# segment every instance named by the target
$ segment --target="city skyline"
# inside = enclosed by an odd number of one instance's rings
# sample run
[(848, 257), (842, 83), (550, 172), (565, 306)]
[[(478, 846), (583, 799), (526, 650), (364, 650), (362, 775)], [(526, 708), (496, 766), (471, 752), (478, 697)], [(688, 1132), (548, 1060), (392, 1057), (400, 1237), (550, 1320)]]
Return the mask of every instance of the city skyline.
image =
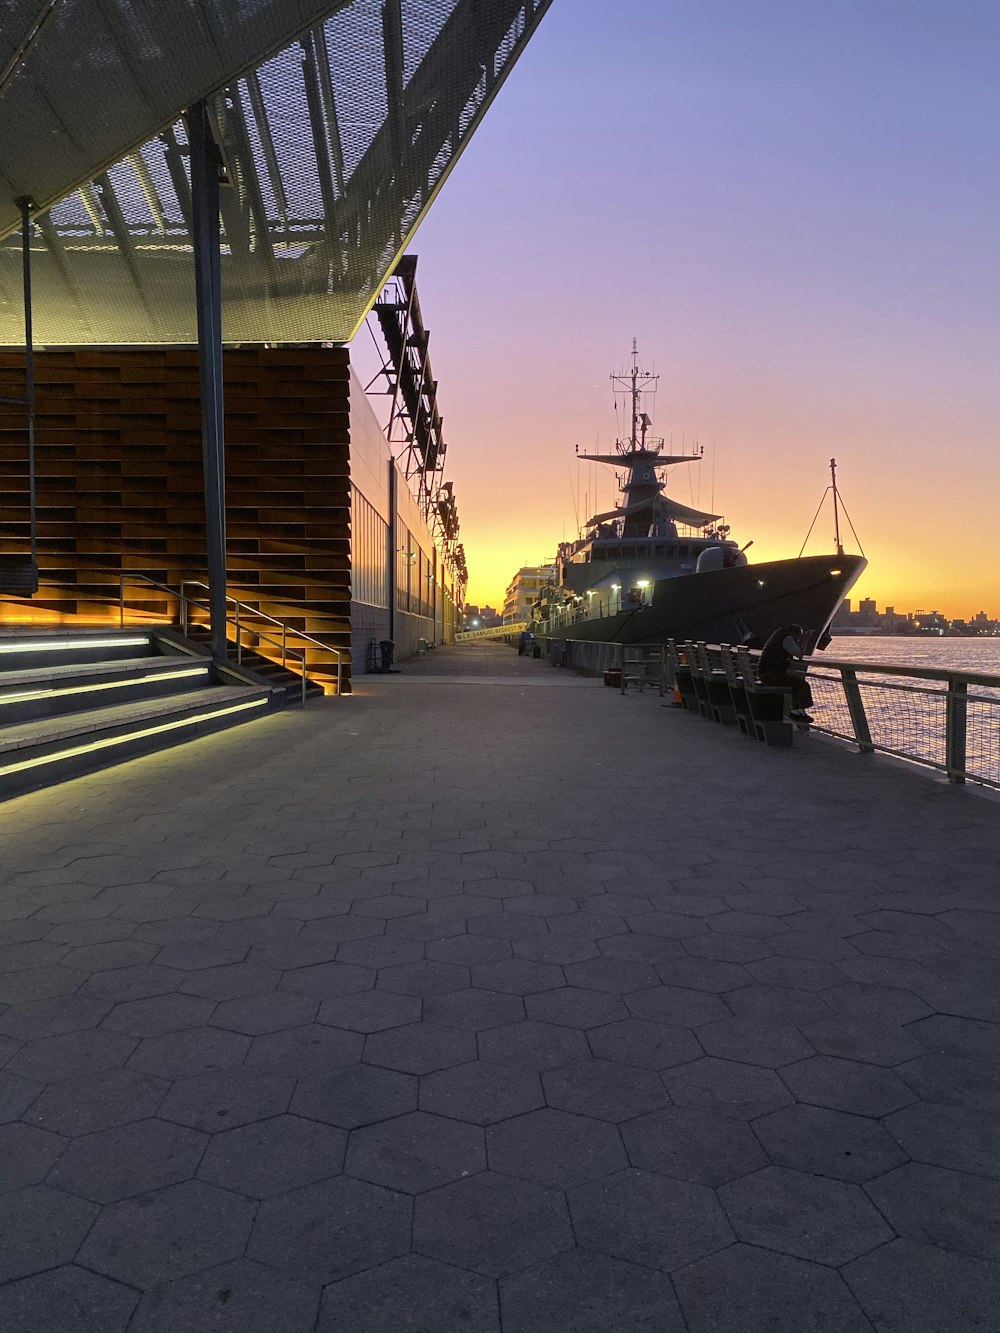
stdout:
[[(706, 448), (704, 462), (670, 478), (679, 500), (713, 500), (757, 561), (797, 554), (837, 456), (842, 492), (870, 566), (853, 593), (900, 605), (923, 602), (964, 617), (988, 605), (997, 581), (989, 536), (1000, 473), (994, 442), (1000, 410), (996, 370), (1000, 281), (993, 238), (1000, 213), (1000, 186), (995, 169), (1000, 106), (989, 54), (1000, 40), (1000, 14), (980, 0), (962, 0), (947, 11), (921, 0), (902, 9), (847, 0), (832, 12), (776, 0), (749, 9), (736, 1), (634, 5), (629, 24), (609, 24), (596, 0), (553, 6), (415, 239), (420, 276), (470, 572), (469, 601), (497, 604), (518, 565), (544, 562), (587, 514), (613, 498), (612, 470), (576, 469), (574, 448), (608, 447), (616, 430), (607, 375), (625, 364), (635, 336), (644, 365), (661, 373), (654, 432)], [(823, 519), (806, 550), (832, 549), (832, 522)]]

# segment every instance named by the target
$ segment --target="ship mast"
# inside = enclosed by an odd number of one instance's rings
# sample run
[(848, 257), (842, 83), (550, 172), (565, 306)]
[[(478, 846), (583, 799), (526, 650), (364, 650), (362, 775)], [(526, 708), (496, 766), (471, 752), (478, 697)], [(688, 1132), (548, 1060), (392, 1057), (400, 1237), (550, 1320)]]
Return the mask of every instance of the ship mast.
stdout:
[(844, 550), (841, 540), (839, 522), (839, 498), (836, 473), (836, 458), (831, 458), (830, 462), (832, 486), (836, 552), (839, 557), (844, 555)]
[(638, 447), (638, 415), (639, 391), (637, 386), (638, 376), (637, 339), (633, 337), (632, 364), (632, 372), (631, 376), (632, 386), (631, 392), (632, 414), (631, 448), (634, 453)]
[(640, 410), (643, 394), (654, 390), (659, 376), (640, 370), (637, 349), (637, 339), (633, 338), (631, 371), (610, 375), (618, 407), (619, 396), (628, 396), (631, 406), (631, 426), (627, 439), (616, 441), (617, 452), (621, 455), (634, 454), (646, 450), (646, 432), (651, 423), (649, 417)]

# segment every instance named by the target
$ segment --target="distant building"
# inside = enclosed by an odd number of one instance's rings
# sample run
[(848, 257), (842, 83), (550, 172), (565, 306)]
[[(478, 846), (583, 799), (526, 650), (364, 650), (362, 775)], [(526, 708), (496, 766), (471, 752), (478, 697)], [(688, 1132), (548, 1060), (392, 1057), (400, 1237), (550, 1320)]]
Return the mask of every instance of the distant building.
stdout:
[(541, 566), (523, 567), (516, 573), (507, 589), (503, 611), (503, 624), (532, 619), (532, 607), (539, 601), (542, 591), (555, 577), (555, 564), (547, 564)]

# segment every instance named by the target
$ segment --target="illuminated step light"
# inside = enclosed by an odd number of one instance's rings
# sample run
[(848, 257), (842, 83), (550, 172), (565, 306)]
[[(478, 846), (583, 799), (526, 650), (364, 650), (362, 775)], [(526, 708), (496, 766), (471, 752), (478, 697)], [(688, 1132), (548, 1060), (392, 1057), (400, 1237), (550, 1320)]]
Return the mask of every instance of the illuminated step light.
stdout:
[(87, 685), (61, 688), (40, 689), (14, 694), (0, 694), (0, 706), (14, 702), (22, 702), (41, 698), (52, 699), (91, 692), (130, 687), (145, 684), (150, 681), (157, 681), (189, 678), (210, 672), (208, 665), (199, 665), (192, 668), (169, 672), (152, 672), (135, 679), (110, 681)]
[(80, 639), (65, 641), (44, 641), (32, 642), (18, 641), (10, 643), (0, 643), (0, 654), (35, 651), (61, 651), (65, 650), (147, 645), (149, 644), (149, 636), (107, 639)]
[(202, 713), (135, 731), (119, 736), (98, 740), (0, 768), (0, 778), (47, 764), (127, 743), (145, 737), (170, 731), (202, 721), (211, 720), (236, 713), (266, 706), (269, 701), (265, 698)]

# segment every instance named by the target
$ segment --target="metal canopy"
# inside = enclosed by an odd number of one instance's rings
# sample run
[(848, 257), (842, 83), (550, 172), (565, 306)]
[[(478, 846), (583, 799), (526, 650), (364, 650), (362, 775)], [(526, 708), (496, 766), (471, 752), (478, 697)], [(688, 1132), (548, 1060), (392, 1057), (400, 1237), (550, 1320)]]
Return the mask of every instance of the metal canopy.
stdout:
[[(224, 341), (294, 343), (350, 340), (428, 206), (551, 0), (355, 0), (309, 4), (306, 0), (156, 0), (13, 0), (14, 21), (4, 20), (0, 62), (23, 57), (0, 94), (0, 221), (7, 226), (12, 199), (26, 193), (39, 205), (81, 179), (80, 163), (91, 163), (86, 182), (36, 220), (31, 238), (36, 339), (41, 345), (195, 343), (196, 337), (188, 128), (176, 112), (211, 84), (210, 119), (226, 173), (221, 195)], [(0, 243), (0, 343), (21, 345), (20, 234)], [(30, 22), (53, 10), (31, 44)], [(283, 27), (300, 34), (276, 54)], [(53, 87), (61, 91), (50, 111), (40, 111)], [(301, 31), (319, 10), (330, 16)], [(143, 141), (129, 137), (128, 126), (141, 128)], [(38, 125), (16, 140), (38, 111)], [(84, 50), (73, 58), (72, 32)]]

